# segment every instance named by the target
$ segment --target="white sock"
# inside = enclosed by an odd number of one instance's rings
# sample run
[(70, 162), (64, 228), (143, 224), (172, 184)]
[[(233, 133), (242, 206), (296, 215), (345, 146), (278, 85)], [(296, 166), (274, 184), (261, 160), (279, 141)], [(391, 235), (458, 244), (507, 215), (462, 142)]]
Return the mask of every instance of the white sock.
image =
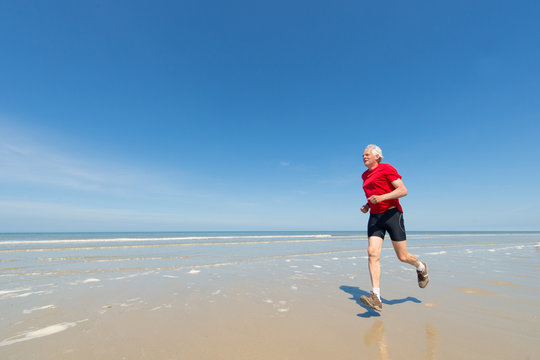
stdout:
[(421, 262), (420, 261), (420, 266), (416, 268), (418, 270), (416, 271), (423, 272), (425, 269), (425, 267), (423, 263)]
[(375, 295), (376, 294), (380, 301), (380, 288), (373, 288), (372, 291)]

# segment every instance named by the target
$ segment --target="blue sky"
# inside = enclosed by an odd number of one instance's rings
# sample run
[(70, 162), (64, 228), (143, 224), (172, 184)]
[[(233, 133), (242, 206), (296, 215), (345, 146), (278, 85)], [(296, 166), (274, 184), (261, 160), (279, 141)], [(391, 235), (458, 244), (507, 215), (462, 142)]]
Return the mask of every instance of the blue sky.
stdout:
[(358, 209), (365, 202), (361, 178), (364, 167), (360, 155), (368, 143), (381, 145), (387, 162), (397, 167), (410, 194), (402, 200), (408, 230), (540, 230), (540, 196), (533, 185), (540, 176), (538, 135), (540, 131), (540, 4), (536, 1), (275, 1), (21, 1), (0, 3), (0, 232), (58, 231), (327, 230), (364, 230), (368, 219)]

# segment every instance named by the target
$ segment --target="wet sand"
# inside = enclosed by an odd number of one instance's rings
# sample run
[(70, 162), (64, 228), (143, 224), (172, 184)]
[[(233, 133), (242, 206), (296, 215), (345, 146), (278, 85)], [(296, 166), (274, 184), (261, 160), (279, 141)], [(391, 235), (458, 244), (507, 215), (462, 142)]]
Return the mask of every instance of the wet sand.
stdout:
[(398, 262), (390, 248), (383, 250), (383, 310), (380, 314), (364, 307), (358, 298), (370, 290), (365, 253), (326, 254), (267, 258), (223, 266), (176, 270), (130, 271), (123, 273), (81, 274), (58, 278), (57, 274), (41, 279), (40, 283), (10, 285), (1, 289), (0, 359), (322, 359), (534, 359), (540, 352), (540, 294), (538, 261), (540, 252), (533, 244), (517, 250), (490, 251), (498, 247), (455, 249), (451, 251), (416, 251), (429, 265), (431, 281), (426, 289), (418, 289), (414, 270)]

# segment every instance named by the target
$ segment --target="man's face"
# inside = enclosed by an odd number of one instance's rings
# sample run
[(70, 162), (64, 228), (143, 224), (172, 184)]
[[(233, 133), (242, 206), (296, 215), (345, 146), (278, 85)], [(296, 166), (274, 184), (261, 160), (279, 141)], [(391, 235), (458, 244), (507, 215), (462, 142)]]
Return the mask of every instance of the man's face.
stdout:
[(373, 152), (369, 149), (366, 149), (363, 154), (363, 159), (365, 166), (369, 168), (377, 162), (378, 157), (372, 153)]

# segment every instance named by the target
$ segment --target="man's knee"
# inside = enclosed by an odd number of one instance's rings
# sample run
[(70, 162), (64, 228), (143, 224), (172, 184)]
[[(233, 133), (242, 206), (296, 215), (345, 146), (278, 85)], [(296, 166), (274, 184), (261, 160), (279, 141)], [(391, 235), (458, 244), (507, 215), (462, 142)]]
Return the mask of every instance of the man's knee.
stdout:
[(408, 262), (409, 258), (409, 257), (408, 253), (401, 253), (397, 254), (398, 259), (402, 262)]
[(380, 257), (380, 252), (381, 252), (378, 248), (374, 247), (368, 247), (368, 253), (369, 261), (379, 261)]

